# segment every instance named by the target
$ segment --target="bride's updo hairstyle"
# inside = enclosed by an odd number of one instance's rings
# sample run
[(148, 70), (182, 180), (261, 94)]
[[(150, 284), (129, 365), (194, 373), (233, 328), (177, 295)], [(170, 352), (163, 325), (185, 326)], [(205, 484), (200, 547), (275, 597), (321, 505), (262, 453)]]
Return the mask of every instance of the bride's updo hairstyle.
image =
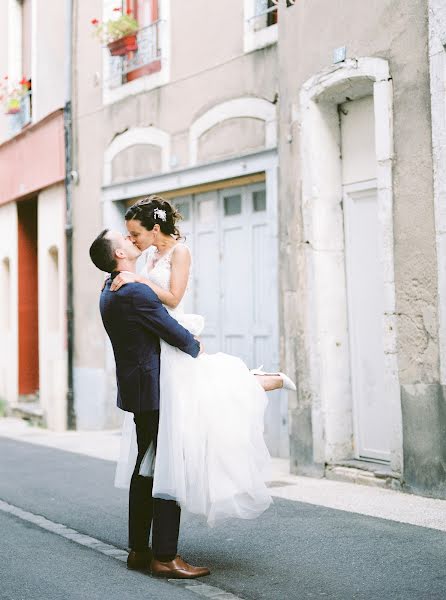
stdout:
[(134, 220), (138, 220), (146, 230), (151, 231), (156, 224), (160, 225), (160, 229), (163, 234), (173, 236), (177, 239), (181, 239), (181, 235), (176, 223), (183, 218), (180, 213), (174, 208), (170, 202), (156, 195), (151, 195), (138, 201), (126, 210), (125, 217), (125, 221)]

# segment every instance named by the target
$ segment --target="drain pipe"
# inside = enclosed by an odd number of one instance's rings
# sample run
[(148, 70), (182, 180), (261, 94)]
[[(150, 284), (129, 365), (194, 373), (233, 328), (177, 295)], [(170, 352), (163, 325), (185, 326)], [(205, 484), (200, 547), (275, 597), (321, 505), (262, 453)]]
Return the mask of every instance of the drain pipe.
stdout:
[(74, 332), (73, 287), (73, 224), (72, 220), (73, 154), (72, 94), (72, 85), (73, 77), (72, 73), (73, 45), (73, 0), (65, 0), (65, 86), (64, 109), (65, 174), (66, 221), (65, 226), (66, 254), (66, 292), (67, 356), (67, 418), (66, 423), (69, 430), (76, 429), (76, 417), (74, 407), (73, 374)]

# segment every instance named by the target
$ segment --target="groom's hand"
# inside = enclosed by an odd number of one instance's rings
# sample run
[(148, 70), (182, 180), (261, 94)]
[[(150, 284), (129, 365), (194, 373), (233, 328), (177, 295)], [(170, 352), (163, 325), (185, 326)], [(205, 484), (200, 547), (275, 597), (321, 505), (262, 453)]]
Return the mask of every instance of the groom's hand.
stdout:
[(119, 288), (127, 283), (138, 282), (139, 280), (138, 276), (134, 273), (126, 271), (121, 271), (114, 279), (110, 287), (110, 291), (117, 291)]
[(200, 350), (198, 356), (204, 353), (204, 346), (202, 342), (198, 337), (194, 336), (194, 340), (195, 339), (199, 342), (200, 348)]

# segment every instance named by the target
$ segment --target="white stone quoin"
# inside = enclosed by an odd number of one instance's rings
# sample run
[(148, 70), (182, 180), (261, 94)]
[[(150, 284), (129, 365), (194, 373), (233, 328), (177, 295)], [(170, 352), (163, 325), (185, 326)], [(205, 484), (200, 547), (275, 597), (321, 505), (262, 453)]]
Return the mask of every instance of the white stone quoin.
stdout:
[(443, 386), (446, 382), (446, 167), (446, 94), (445, 90), (446, 80), (446, 4), (441, 0), (429, 0), (429, 53), (431, 100), (433, 161), (434, 199), (438, 281), (438, 297), (440, 381)]

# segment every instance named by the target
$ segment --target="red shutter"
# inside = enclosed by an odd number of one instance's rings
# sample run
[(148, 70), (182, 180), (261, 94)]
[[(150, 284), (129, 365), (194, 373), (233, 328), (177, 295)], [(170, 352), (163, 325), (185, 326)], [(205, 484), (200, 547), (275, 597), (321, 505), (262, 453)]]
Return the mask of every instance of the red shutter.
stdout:
[(156, 22), (159, 18), (159, 9), (158, 0), (150, 0), (152, 7), (151, 5), (152, 22)]
[(124, 0), (123, 4), (125, 4), (126, 5), (122, 7), (126, 12), (131, 11), (133, 15), (136, 19), (137, 17), (137, 8), (135, 0)]
[(141, 27), (147, 26), (159, 19), (159, 7), (158, 0), (125, 0), (125, 6), (123, 6), (123, 10), (132, 12), (133, 16), (140, 21)]
[[(127, 7), (131, 9), (138, 22), (141, 29), (149, 26), (159, 20), (159, 7), (158, 0), (127, 0)], [(161, 70), (161, 59), (156, 59), (150, 63), (134, 70), (128, 73), (126, 78), (128, 82), (138, 78), (142, 76), (151, 74)]]

